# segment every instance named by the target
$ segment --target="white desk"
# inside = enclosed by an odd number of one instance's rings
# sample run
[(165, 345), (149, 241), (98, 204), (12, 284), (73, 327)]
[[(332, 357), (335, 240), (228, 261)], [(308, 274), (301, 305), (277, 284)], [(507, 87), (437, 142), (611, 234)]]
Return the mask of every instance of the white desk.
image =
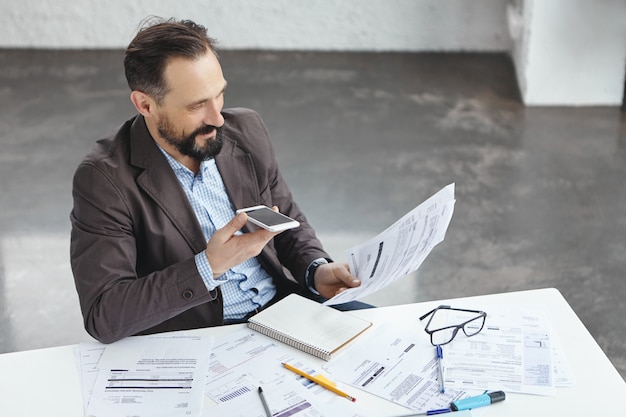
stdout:
[[(483, 416), (552, 416), (616, 416), (624, 412), (619, 405), (626, 396), (626, 384), (566, 301), (556, 289), (537, 290), (436, 301), (356, 311), (352, 313), (377, 323), (392, 322), (399, 320), (415, 322), (415, 326), (420, 329), (417, 317), (444, 302), (457, 307), (479, 308), (485, 304), (544, 304), (551, 310), (553, 323), (553, 332), (559, 336), (563, 345), (563, 351), (570, 363), (577, 385), (572, 388), (558, 388), (554, 397), (548, 397), (508, 393), (505, 401), (483, 409)], [(83, 417), (81, 390), (73, 352), (75, 345), (5, 354), (0, 355), (0, 417), (42, 416)], [(387, 417), (409, 414), (409, 410), (363, 392), (356, 392), (360, 404), (365, 405), (367, 410), (375, 410), (373, 415)], [(194, 330), (193, 334), (220, 336), (232, 331), (242, 325)], [(311, 356), (301, 353), (311, 363), (322, 362)], [(350, 392), (354, 394), (355, 388), (349, 387)]]

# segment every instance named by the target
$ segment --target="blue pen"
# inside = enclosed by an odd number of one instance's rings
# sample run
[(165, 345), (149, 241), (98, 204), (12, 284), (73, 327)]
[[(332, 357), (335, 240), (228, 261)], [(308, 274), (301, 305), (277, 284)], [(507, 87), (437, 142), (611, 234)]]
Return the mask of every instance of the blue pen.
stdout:
[(428, 416), (441, 414), (453, 412), (450, 408), (445, 408), (447, 409), (437, 409), (429, 410), (426, 412), (420, 413), (418, 414), (414, 414), (403, 416), (400, 417), (407, 417)]
[(442, 360), (443, 362), (443, 353), (442, 349), (440, 345), (436, 345), (436, 351), (438, 364), (439, 382), (440, 388), (440, 392), (443, 393), (445, 392), (444, 378), (443, 367)]
[(430, 410), (426, 412), (426, 415), (436, 415), (441, 414), (448, 413), (452, 411), (451, 409), (437, 409), (435, 410)]

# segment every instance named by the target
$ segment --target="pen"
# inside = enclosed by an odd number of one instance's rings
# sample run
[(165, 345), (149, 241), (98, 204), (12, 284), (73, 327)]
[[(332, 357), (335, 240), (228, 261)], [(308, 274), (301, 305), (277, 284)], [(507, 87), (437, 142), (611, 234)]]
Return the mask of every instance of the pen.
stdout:
[(260, 398), (267, 417), (272, 417), (272, 414), (270, 410), (267, 402), (264, 395), (262, 387), (259, 386), (258, 389), (258, 393)]
[(283, 366), (289, 370), (323, 387), (328, 390), (349, 400), (355, 402), (357, 399), (344, 392), (340, 390), (333, 385), (317, 377), (310, 375), (305, 372), (298, 369), (292, 366), (287, 363), (282, 363)]
[(449, 409), (442, 409), (430, 410), (423, 414), (421, 415), (427, 415), (427, 416), (431, 415), (435, 415), (447, 413), (452, 412), (452, 410), (448, 408)]
[(447, 409), (436, 409), (421, 413), (402, 416), (399, 417), (410, 417), (425, 416), (436, 415), (440, 414), (449, 413), (454, 411), (449, 408), (445, 408)]
[(443, 393), (445, 392), (444, 378), (443, 367), (442, 360), (443, 362), (443, 354), (442, 349), (440, 345), (437, 345), (436, 348), (438, 367), (439, 378), (440, 392)]

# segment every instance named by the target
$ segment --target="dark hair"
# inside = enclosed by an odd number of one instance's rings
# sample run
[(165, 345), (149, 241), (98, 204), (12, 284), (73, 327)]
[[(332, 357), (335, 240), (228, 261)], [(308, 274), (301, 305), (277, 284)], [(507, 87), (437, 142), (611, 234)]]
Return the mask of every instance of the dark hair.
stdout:
[(159, 102), (164, 98), (168, 91), (163, 75), (168, 60), (175, 57), (197, 58), (210, 51), (217, 55), (215, 48), (216, 41), (208, 36), (206, 28), (189, 20), (183, 20), (153, 18), (144, 22), (142, 27), (126, 49), (124, 61), (125, 74), (129, 89), (141, 91), (149, 95)]

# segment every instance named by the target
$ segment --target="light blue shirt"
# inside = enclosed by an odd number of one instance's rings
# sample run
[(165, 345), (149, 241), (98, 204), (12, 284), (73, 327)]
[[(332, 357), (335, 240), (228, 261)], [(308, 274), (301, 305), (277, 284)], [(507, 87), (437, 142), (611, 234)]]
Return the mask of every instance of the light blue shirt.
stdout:
[[(208, 290), (213, 290), (219, 285), (222, 291), (224, 302), (224, 319), (241, 319), (249, 312), (266, 304), (276, 295), (276, 290), (271, 277), (262, 267), (256, 258), (251, 258), (232, 268), (221, 276), (215, 279), (206, 255), (204, 251), (195, 255), (195, 261), (199, 272)], [(201, 162), (199, 171), (196, 175), (190, 170), (160, 148), (173, 170), (193, 208), (207, 242), (215, 231), (225, 226), (236, 214), (225, 188), (223, 181), (214, 159)], [(240, 230), (235, 234), (243, 234)]]

